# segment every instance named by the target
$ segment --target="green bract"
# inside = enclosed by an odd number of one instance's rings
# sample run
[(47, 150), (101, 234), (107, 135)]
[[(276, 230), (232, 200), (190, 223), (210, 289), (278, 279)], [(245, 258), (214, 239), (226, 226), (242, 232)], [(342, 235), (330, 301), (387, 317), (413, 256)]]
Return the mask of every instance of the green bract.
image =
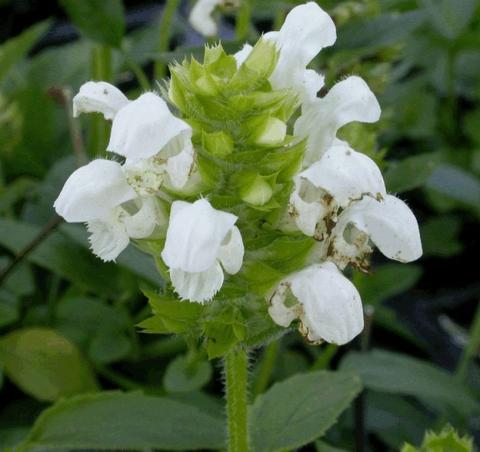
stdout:
[[(196, 164), (202, 182), (174, 193), (186, 200), (196, 199), (199, 195), (207, 198), (215, 209), (227, 210), (239, 217), (237, 224), (241, 231), (246, 250), (243, 266), (237, 275), (229, 276), (215, 299), (205, 305), (179, 300), (170, 287), (162, 294), (147, 293), (154, 315), (139, 325), (147, 332), (184, 334), (191, 340), (201, 339), (205, 342), (210, 358), (221, 356), (237, 344), (261, 345), (283, 330), (273, 323), (267, 312), (266, 296), (283, 277), (304, 267), (315, 240), (297, 233), (282, 233), (277, 226), (284, 216), (293, 184), (292, 178), (300, 169), (305, 146), (304, 141), (294, 140), (288, 123), (300, 105), (296, 94), (290, 90), (274, 90), (268, 80), (278, 59), (278, 53), (273, 43), (261, 38), (245, 61), (238, 69), (235, 57), (227, 55), (220, 44), (205, 49), (203, 65), (193, 58), (171, 66), (171, 78), (168, 88), (168, 99), (193, 130), (192, 141), (196, 151)], [(163, 246), (164, 239), (143, 241), (140, 246), (155, 257), (161, 272), (168, 278), (167, 270), (158, 257)]]

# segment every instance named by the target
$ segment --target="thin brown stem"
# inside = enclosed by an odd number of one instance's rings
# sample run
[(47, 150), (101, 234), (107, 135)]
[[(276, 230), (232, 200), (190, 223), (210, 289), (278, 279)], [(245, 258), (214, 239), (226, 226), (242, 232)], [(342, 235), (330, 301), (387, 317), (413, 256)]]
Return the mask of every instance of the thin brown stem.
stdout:
[(27, 256), (49, 236), (62, 221), (62, 218), (56, 215), (42, 228), (42, 229), (34, 238), (34, 239), (18, 252), (12, 261), (0, 274), (0, 285), (5, 281), (8, 276)]

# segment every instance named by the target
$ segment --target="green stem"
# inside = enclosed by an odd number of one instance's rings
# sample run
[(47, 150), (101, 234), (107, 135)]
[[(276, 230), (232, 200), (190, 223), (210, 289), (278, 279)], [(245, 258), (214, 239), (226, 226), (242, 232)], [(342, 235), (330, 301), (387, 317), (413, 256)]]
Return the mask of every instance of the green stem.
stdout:
[(317, 358), (312, 367), (312, 370), (319, 370), (328, 369), (330, 363), (333, 358), (338, 350), (338, 346), (334, 344), (329, 344), (323, 348), (319, 357)]
[(236, 39), (241, 42), (247, 40), (249, 32), (252, 13), (252, 7), (251, 0), (243, 0), (237, 16), (236, 23)]
[(149, 80), (142, 68), (132, 57), (126, 48), (122, 48), (122, 54), (124, 58), (126, 63), (135, 76), (141, 88), (145, 91), (150, 91), (151, 87)]
[(478, 352), (480, 348), (480, 302), (477, 307), (476, 313), (470, 330), (468, 343), (465, 347), (456, 370), (456, 377), (459, 381), (463, 381), (466, 375), (467, 370), (470, 363), (472, 359)]
[[(157, 50), (159, 54), (163, 53), (169, 50), (169, 46), (171, 35), (171, 30), (172, 20), (178, 7), (180, 0), (166, 0), (164, 11), (161, 19), (160, 26), (160, 33)], [(166, 73), (166, 64), (162, 61), (157, 59), (155, 62), (154, 69), (155, 78), (159, 80), (165, 77)]]
[(254, 398), (265, 391), (270, 381), (272, 373), (275, 367), (276, 362), (280, 345), (280, 341), (273, 341), (265, 347), (262, 356), (261, 360), (259, 364), (259, 369), (253, 387), (253, 396)]
[(230, 352), (225, 358), (224, 368), (226, 383), (227, 424), (228, 436), (228, 452), (248, 452), (248, 422), (247, 399), (248, 369), (248, 358), (247, 353), (244, 349), (238, 348)]
[[(106, 46), (95, 46), (92, 51), (91, 62), (91, 74), (93, 80), (100, 81), (113, 82), (113, 74), (112, 55), (111, 48)], [(91, 125), (90, 144), (89, 148), (91, 155), (96, 156), (103, 155), (107, 144), (108, 136), (109, 130), (108, 132), (109, 124), (99, 115), (91, 115)]]

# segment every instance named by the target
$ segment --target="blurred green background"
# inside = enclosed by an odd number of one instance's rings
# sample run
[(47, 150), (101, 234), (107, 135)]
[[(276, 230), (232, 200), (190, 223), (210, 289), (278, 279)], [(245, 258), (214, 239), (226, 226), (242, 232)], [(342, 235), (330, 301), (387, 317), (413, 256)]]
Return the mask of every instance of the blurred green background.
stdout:
[[(165, 64), (190, 54), (201, 55), (204, 39), (188, 25), (189, 1), (170, 1), (166, 15), (163, 1), (75, 0), (0, 0), (0, 452), (24, 439), (42, 410), (61, 397), (98, 389), (137, 389), (170, 397), (222, 417), (222, 387), (219, 365), (207, 361), (204, 354), (175, 337), (155, 337), (138, 333), (135, 326), (151, 312), (140, 290), (162, 286), (153, 262), (132, 246), (118, 258), (118, 264), (104, 264), (89, 253), (84, 227), (56, 221), (52, 205), (66, 178), (83, 161), (77, 138), (82, 135), (87, 157), (103, 156), (109, 131), (99, 115), (72, 120), (70, 101), (82, 83), (90, 79), (111, 81), (133, 96), (168, 72)], [(348, 1), (317, 0), (337, 23), (338, 39), (334, 47), (325, 49), (313, 64), (326, 75), (327, 88), (347, 75), (357, 74), (365, 78), (383, 106), (382, 120), (376, 125), (349, 125), (340, 132), (355, 148), (373, 157), (384, 171), (388, 190), (407, 201), (420, 221), (425, 257), (412, 265), (392, 264), (375, 255), (370, 276), (354, 272), (352, 276), (371, 315), (371, 328), (362, 338), (346, 347), (308, 345), (295, 333), (252, 354), (252, 397), (295, 373), (318, 369), (354, 368), (361, 376), (366, 390), (362, 402), (354, 404), (311, 450), (329, 451), (327, 444), (355, 451), (355, 435), (365, 436), (368, 451), (398, 450), (405, 440), (419, 445), (426, 429), (439, 428), (447, 421), (463, 432), (480, 438), (480, 369), (478, 359), (480, 336), (480, 270), (480, 0), (378, 0)], [(220, 35), (229, 51), (237, 51), (246, 39), (252, 43), (264, 32), (279, 26), (288, 10), (300, 1), (252, 0), (237, 9), (228, 7), (220, 16)], [(8, 274), (1, 274), (17, 259), (18, 263)], [(30, 253), (26, 249), (37, 238)]]

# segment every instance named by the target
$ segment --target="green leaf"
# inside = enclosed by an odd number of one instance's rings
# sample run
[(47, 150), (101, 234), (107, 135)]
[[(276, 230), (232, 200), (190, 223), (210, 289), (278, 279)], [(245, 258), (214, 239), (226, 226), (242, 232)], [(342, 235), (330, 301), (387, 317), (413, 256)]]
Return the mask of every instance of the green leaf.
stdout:
[(464, 170), (459, 167), (447, 164), (444, 164), (437, 168), (428, 180), (426, 186), (448, 198), (459, 202), (463, 204), (480, 210), (480, 180), (472, 174)]
[(458, 254), (463, 250), (463, 246), (460, 240), (459, 235), (462, 225), (461, 218), (454, 216), (448, 216), (447, 215), (432, 218), (422, 224), (421, 229), (421, 233), (424, 256), (430, 256), (449, 257)]
[(57, 448), (78, 449), (141, 450), (149, 449), (184, 450), (219, 449), (224, 445), (224, 426), (221, 420), (201, 411), (193, 406), (178, 402), (170, 399), (145, 395), (139, 392), (127, 393), (113, 392), (102, 393), (80, 396), (61, 401), (41, 414), (35, 423), (27, 439), (17, 452), (29, 452), (42, 448), (53, 449)]
[(120, 47), (125, 31), (125, 21), (123, 4), (121, 0), (60, 0), (60, 3), (67, 13), (72, 21), (84, 36), (96, 42), (114, 47)]
[[(162, 281), (155, 267), (153, 259), (133, 246), (128, 246), (118, 257), (116, 261), (117, 264), (156, 287), (161, 285)], [(87, 229), (83, 225), (63, 223), (58, 229), (84, 248), (90, 250), (90, 246)]]
[(19, 311), (20, 305), (18, 297), (9, 291), (0, 288), (0, 327), (2, 327), (13, 323), (18, 320), (19, 316)]
[(100, 329), (93, 338), (88, 349), (89, 356), (94, 362), (102, 364), (108, 364), (123, 359), (130, 353), (132, 346), (129, 337), (123, 332), (115, 328), (111, 329), (106, 328), (104, 329)]
[[(55, 316), (55, 325), (64, 335), (79, 345), (88, 355), (91, 360), (100, 364), (106, 364), (114, 362), (126, 357), (131, 350), (131, 343), (127, 335), (131, 327), (131, 320), (125, 311), (118, 306), (109, 305), (101, 300), (82, 296), (68, 296), (57, 302)], [(102, 322), (97, 321), (102, 318)]]
[(335, 447), (334, 447), (322, 441), (317, 441), (315, 444), (316, 451), (319, 452), (348, 452), (344, 449), (342, 449)]
[(97, 389), (95, 378), (89, 366), (73, 343), (53, 330), (44, 328), (26, 328), (15, 331), (0, 339), (0, 360), (7, 376), (25, 392), (40, 400), (53, 401), (61, 397), (68, 396), (84, 392), (93, 391)]
[(18, 36), (9, 40), (0, 46), (0, 80), (5, 77), (5, 76), (13, 66), (25, 57), (34, 45), (45, 32), (46, 32), (50, 25), (51, 21), (43, 21), (29, 28)]
[(474, 12), (478, 5), (478, 0), (421, 0), (421, 3), (424, 7), (428, 18), (437, 31), (448, 39), (454, 39), (460, 35), (466, 28), (469, 24), (474, 16)]
[(422, 271), (420, 267), (415, 265), (396, 264), (392, 263), (376, 268), (369, 275), (359, 272), (355, 272), (353, 279), (355, 285), (359, 291), (365, 304), (378, 305), (385, 300), (408, 290), (414, 286), (420, 278)]
[(360, 380), (356, 374), (348, 372), (336, 372), (319, 371), (294, 376), (285, 381), (276, 384), (265, 393), (256, 399), (250, 413), (250, 430), (252, 450), (259, 452), (292, 449), (300, 447), (323, 435), (336, 421), (338, 417), (349, 405), (361, 390)]
[(184, 393), (193, 391), (201, 388), (210, 381), (212, 374), (212, 366), (208, 361), (202, 360), (194, 360), (190, 362), (187, 356), (177, 356), (168, 366), (163, 379), (163, 383), (166, 390), (171, 393)]
[(440, 163), (440, 153), (428, 153), (406, 158), (398, 162), (390, 163), (389, 167), (384, 176), (388, 191), (398, 193), (408, 191), (420, 187), (425, 184), (434, 171)]
[[(120, 283), (118, 270), (114, 264), (104, 264), (87, 250), (78, 246), (61, 233), (54, 232), (35, 249), (26, 259), (59, 275), (77, 284), (87, 290), (92, 290), (101, 295), (110, 296), (118, 296)], [(18, 253), (38, 235), (40, 228), (27, 223), (11, 220), (0, 219), (0, 244), (14, 253)]]
[(377, 48), (393, 44), (407, 37), (424, 22), (425, 16), (423, 12), (417, 11), (412, 11), (401, 14), (395, 13), (384, 14), (372, 19), (362, 20), (348, 23), (338, 31), (338, 39), (335, 45), (335, 51), (347, 49), (356, 49), (366, 47)]
[(424, 432), (431, 424), (432, 420), (427, 410), (414, 401), (410, 401), (399, 395), (371, 392), (367, 392), (366, 397), (367, 414), (366, 417), (366, 426), (368, 430), (373, 433), (394, 450), (398, 450), (406, 440), (415, 443), (420, 441)]
[(460, 413), (467, 415), (480, 409), (480, 405), (473, 397), (468, 388), (463, 386), (455, 380), (453, 376), (444, 370), (427, 362), (401, 354), (380, 350), (375, 350), (368, 353), (350, 352), (341, 363), (341, 369), (350, 370), (354, 369), (359, 373), (365, 386), (375, 391), (414, 396), (428, 403), (434, 402), (443, 404), (446, 408), (454, 408)]
[[(35, 290), (35, 285), (30, 267), (28, 263), (22, 262), (10, 273), (4, 282), (4, 287), (14, 294), (20, 297), (31, 295)], [(11, 260), (5, 256), (0, 256), (0, 270), (4, 270), (11, 262)]]
[(198, 328), (198, 320), (202, 314), (204, 308), (201, 304), (184, 301), (174, 298), (154, 293), (149, 291), (144, 292), (148, 298), (154, 314), (154, 316), (143, 321), (138, 326), (148, 333), (154, 333), (161, 334), (172, 333), (179, 334), (193, 332)]

